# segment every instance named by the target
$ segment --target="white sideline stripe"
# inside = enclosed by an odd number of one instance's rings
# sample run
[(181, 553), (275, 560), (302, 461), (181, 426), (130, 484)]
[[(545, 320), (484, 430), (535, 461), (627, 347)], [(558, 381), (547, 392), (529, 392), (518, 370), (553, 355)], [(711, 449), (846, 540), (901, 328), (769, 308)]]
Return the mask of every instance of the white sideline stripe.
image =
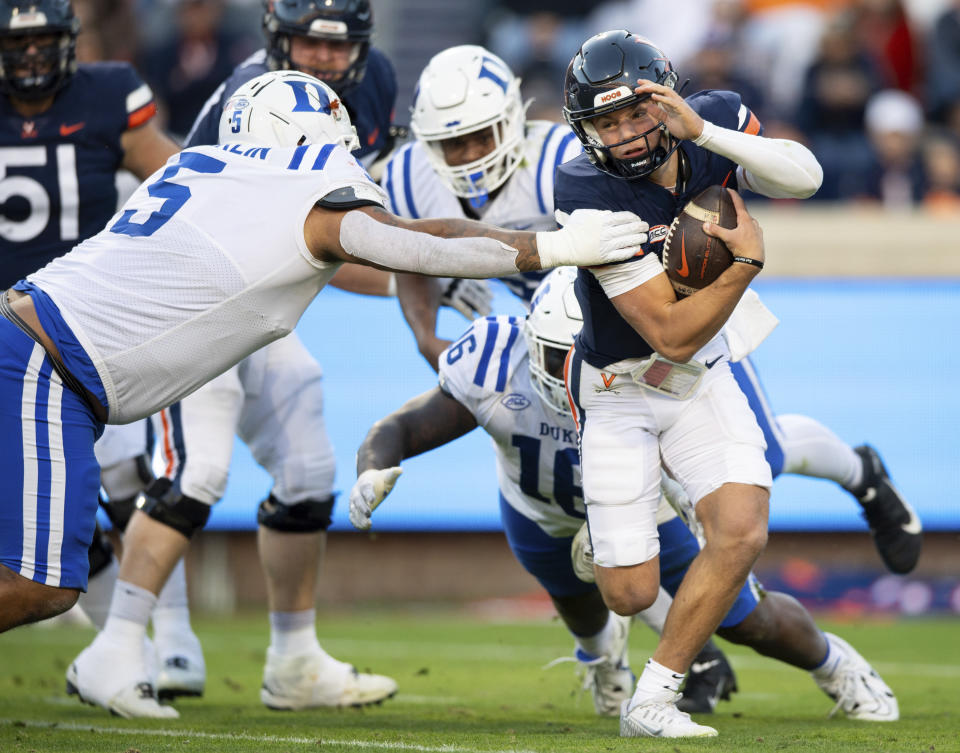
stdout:
[(199, 738), (217, 740), (242, 740), (256, 742), (309, 745), (315, 747), (321, 742), (323, 746), (334, 745), (378, 749), (419, 751), (423, 753), (536, 753), (532, 751), (519, 749), (481, 750), (452, 745), (430, 746), (395, 742), (333, 739), (320, 736), (312, 737), (303, 737), (264, 735), (260, 736), (243, 733), (218, 734), (188, 730), (120, 728), (106, 727), (77, 723), (49, 722), (26, 720), (0, 719), (0, 725), (20, 725), (28, 727), (72, 731), (89, 731), (104, 734), (113, 734), (123, 736), (137, 735), (162, 737)]

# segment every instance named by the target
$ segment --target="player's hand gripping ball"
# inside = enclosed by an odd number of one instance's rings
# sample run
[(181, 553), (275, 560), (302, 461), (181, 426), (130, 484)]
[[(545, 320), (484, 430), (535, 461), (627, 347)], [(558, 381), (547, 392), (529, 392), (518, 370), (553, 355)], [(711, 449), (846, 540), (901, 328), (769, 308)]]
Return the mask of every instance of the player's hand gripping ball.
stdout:
[(704, 222), (710, 222), (729, 229), (735, 228), (737, 224), (736, 211), (729, 190), (719, 185), (709, 187), (690, 200), (673, 222), (664, 243), (662, 259), (666, 273), (679, 297), (690, 295), (715, 281), (733, 262), (733, 256), (723, 241), (705, 233), (702, 226)]

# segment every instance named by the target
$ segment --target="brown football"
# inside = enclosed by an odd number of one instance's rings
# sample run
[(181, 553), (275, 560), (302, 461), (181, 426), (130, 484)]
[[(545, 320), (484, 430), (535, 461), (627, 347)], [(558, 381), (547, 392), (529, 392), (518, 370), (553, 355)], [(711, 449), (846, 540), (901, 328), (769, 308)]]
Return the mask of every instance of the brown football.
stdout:
[(690, 200), (673, 222), (664, 243), (662, 258), (664, 268), (678, 296), (690, 295), (715, 281), (733, 262), (732, 254), (722, 240), (706, 235), (701, 225), (706, 221), (731, 229), (736, 227), (736, 211), (728, 189), (719, 185), (709, 187)]

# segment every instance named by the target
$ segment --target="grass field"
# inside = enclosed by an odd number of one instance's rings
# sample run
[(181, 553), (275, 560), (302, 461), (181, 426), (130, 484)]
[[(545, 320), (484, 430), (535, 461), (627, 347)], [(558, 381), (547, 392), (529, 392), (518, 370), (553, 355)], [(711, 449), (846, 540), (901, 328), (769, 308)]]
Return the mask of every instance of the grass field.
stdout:
[[(70, 627), (23, 627), (0, 637), (0, 751), (155, 753), (175, 751), (248, 753), (302, 751), (411, 751), (423, 753), (498, 753), (508, 751), (591, 753), (632, 751), (664, 753), (758, 751), (890, 752), (935, 753), (960, 751), (960, 619), (822, 624), (851, 641), (874, 665), (897, 694), (902, 715), (898, 724), (874, 724), (827, 717), (832, 705), (805, 673), (726, 644), (742, 690), (710, 717), (701, 717), (720, 730), (720, 738), (698, 741), (619, 739), (616, 719), (595, 717), (589, 694), (580, 692), (572, 663), (541, 669), (549, 660), (570, 653), (573, 644), (559, 623), (547, 619), (505, 623), (482, 621), (462, 611), (370, 610), (322, 618), (319, 629), (322, 643), (334, 656), (395, 677), (401, 687), (396, 697), (381, 706), (364, 709), (271, 712), (260, 704), (258, 692), (267, 637), (266, 615), (198, 620), (196, 626), (205, 648), (209, 679), (205, 698), (179, 701), (179, 721), (122, 720), (64, 695), (64, 672), (68, 663), (92, 638), (91, 629)], [(654, 643), (648, 631), (639, 626), (630, 640), (634, 666), (641, 665)]]

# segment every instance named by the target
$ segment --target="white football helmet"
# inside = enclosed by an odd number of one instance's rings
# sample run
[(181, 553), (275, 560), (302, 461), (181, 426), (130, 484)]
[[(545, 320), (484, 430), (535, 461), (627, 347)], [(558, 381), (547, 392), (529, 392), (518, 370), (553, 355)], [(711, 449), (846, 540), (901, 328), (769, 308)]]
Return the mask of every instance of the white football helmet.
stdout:
[(531, 382), (535, 391), (550, 408), (563, 415), (571, 415), (562, 371), (565, 358), (583, 324), (582, 312), (573, 287), (578, 273), (576, 267), (559, 267), (544, 278), (534, 295), (531, 310), (525, 321), (524, 334), (528, 345)]
[(219, 126), (219, 143), (241, 142), (280, 147), (298, 146), (304, 144), (337, 143), (352, 151), (360, 146), (356, 130), (338, 96), (328, 85), (309, 75), (295, 71), (271, 71), (252, 79), (238, 89), (225, 103)]
[[(432, 167), (450, 189), (458, 196), (470, 199), (483, 198), (506, 181), (523, 159), (525, 109), (520, 96), (520, 81), (500, 58), (480, 46), (464, 45), (450, 48), (434, 56), (422, 73), (416, 88), (411, 109), (411, 129), (418, 140), (424, 145)], [(458, 166), (450, 166), (445, 162), (441, 141), (481, 130), (493, 126), (495, 148), (483, 158)]]

